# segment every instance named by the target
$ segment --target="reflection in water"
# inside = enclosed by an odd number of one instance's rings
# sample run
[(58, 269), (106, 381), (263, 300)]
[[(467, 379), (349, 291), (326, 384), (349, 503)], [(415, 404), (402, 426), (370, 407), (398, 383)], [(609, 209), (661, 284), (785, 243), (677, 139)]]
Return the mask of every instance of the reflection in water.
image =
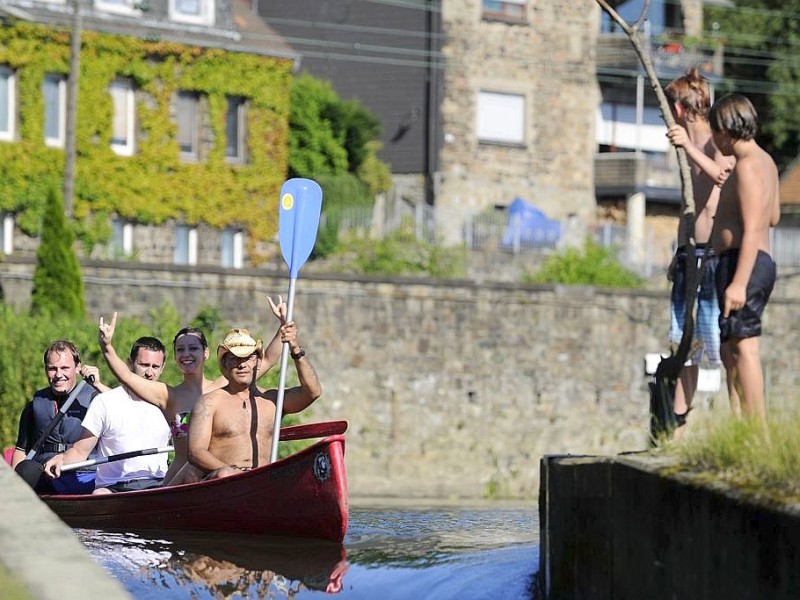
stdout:
[(114, 574), (122, 572), (129, 573), (123, 581), (136, 598), (162, 597), (169, 592), (180, 592), (182, 597), (201, 598), (294, 598), (301, 590), (313, 590), (335, 594), (341, 590), (343, 577), (348, 568), (344, 547), (336, 543), (275, 537), (220, 534), (159, 532), (117, 533), (88, 530), (77, 530), (80, 539), (100, 563)]
[(335, 593), (336, 600), (404, 600), (411, 598), (443, 600), (533, 599), (535, 574), (538, 563), (538, 515), (535, 506), (507, 507), (492, 505), (481, 507), (412, 507), (388, 504), (352, 507), (345, 545), (265, 536), (235, 536), (224, 534), (177, 534), (162, 532), (113, 533), (77, 529), (78, 535), (96, 560), (122, 583), (135, 600), (158, 600), (259, 598), (282, 599), (326, 598)]

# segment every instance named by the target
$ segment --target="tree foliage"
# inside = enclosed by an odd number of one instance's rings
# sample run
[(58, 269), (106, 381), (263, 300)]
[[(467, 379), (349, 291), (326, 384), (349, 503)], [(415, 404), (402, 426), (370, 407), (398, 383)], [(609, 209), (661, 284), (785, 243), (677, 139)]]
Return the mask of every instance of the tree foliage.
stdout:
[(713, 26), (715, 38), (724, 42), (726, 79), (720, 91), (738, 91), (748, 96), (758, 110), (761, 127), (759, 140), (772, 154), (781, 169), (797, 157), (800, 144), (800, 112), (796, 109), (800, 96), (800, 55), (796, 50), (800, 42), (800, 0), (734, 0), (734, 6), (706, 6), (705, 21)]
[(74, 250), (74, 234), (65, 217), (63, 205), (60, 194), (55, 187), (50, 187), (42, 227), (40, 244), (37, 250), (37, 264), (34, 272), (31, 308), (35, 314), (50, 315), (62, 314), (73, 317), (85, 317), (84, 287), (79, 263)]
[(342, 100), (329, 82), (315, 78), (307, 74), (302, 74), (293, 82), (290, 121), (289, 160), (289, 175), (295, 177), (318, 177), (322, 175), (340, 175), (347, 172), (356, 174), (374, 151), (374, 147), (370, 143), (380, 136), (380, 123), (376, 117), (355, 100)]

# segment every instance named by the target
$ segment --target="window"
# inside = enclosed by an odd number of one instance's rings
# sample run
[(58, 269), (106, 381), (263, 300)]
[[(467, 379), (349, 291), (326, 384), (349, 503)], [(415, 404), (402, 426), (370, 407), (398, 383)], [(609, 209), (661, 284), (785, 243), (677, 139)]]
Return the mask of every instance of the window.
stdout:
[(518, 22), (524, 22), (526, 19), (526, 0), (482, 0), (482, 15), (485, 20), (498, 20)]
[(46, 74), (43, 84), (44, 108), (44, 123), (45, 145), (52, 147), (64, 148), (66, 132), (66, 80), (64, 76), (57, 74)]
[(171, 20), (187, 23), (210, 25), (214, 24), (214, 10), (215, 12), (214, 0), (169, 0), (169, 16)]
[(142, 13), (136, 6), (141, 4), (139, 0), (95, 0), (94, 6), (99, 10), (121, 14), (132, 15), (137, 15)]
[(130, 257), (133, 253), (133, 224), (122, 219), (114, 219), (112, 223), (111, 258)]
[(238, 230), (229, 228), (222, 231), (220, 252), (221, 254), (221, 267), (240, 269), (243, 265), (243, 233)]
[(14, 218), (12, 214), (4, 214), (2, 220), (2, 228), (0, 228), (0, 241), (2, 253), (6, 255), (11, 254), (13, 250)]
[(245, 162), (245, 110), (246, 104), (244, 98), (232, 96), (227, 96), (226, 125), (226, 159), (230, 162)]
[(0, 66), (0, 140), (10, 141), (15, 138), (16, 110), (16, 78), (14, 72), (6, 66)]
[(113, 104), (113, 114), (111, 144), (112, 150), (119, 155), (130, 156), (134, 155), (135, 127), (135, 100), (133, 84), (130, 80), (118, 79), (111, 83), (109, 90)]
[(175, 231), (174, 263), (178, 265), (195, 265), (197, 262), (197, 232), (195, 228), (187, 225), (177, 225)]
[(479, 141), (484, 142), (519, 145), (524, 144), (525, 114), (524, 103), (525, 99), (523, 95), (481, 91), (478, 96), (477, 119), (477, 133)]
[(179, 92), (177, 98), (176, 112), (177, 114), (177, 133), (181, 156), (186, 159), (195, 160), (198, 158), (198, 112), (199, 97), (196, 93), (188, 92)]

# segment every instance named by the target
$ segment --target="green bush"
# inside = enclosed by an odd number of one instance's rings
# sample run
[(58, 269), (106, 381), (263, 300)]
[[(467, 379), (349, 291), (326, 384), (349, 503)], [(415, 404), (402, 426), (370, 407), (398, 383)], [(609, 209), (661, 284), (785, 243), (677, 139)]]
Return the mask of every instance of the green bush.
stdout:
[(541, 267), (536, 272), (524, 274), (522, 283), (589, 285), (602, 287), (634, 288), (643, 286), (644, 280), (618, 262), (613, 249), (601, 246), (588, 238), (582, 248), (569, 248), (547, 257)]
[(467, 252), (465, 248), (448, 248), (437, 244), (433, 245), (417, 240), (414, 234), (413, 227), (407, 225), (379, 240), (351, 237), (343, 242), (337, 256), (345, 259), (346, 265), (339, 270), (368, 274), (391, 275), (426, 275), (436, 278), (457, 278), (466, 276)]
[(48, 194), (46, 210), (43, 219), (40, 244), (37, 250), (37, 264), (34, 272), (31, 305), (32, 311), (37, 314), (48, 315), (68, 315), (74, 317), (85, 317), (84, 287), (78, 260), (74, 250), (74, 234), (66, 219), (60, 193), (52, 186)]

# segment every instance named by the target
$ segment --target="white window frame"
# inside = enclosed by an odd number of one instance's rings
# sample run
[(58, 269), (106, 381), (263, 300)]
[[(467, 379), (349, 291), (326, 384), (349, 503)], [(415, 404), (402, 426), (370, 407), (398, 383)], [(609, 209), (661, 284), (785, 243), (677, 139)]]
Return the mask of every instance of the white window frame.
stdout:
[[(135, 94), (132, 80), (119, 78), (110, 83), (109, 92), (112, 99), (113, 108), (111, 142), (111, 149), (117, 154), (123, 156), (132, 156), (135, 152), (135, 134), (136, 130), (135, 115)], [(121, 114), (124, 110), (125, 130), (124, 138), (115, 138), (115, 123)], [(114, 95), (117, 89), (121, 95)]]
[(476, 115), (477, 119), (476, 128), (478, 142), (518, 146), (525, 146), (526, 114), (526, 99), (524, 94), (483, 90), (478, 91)]
[(4, 99), (6, 106), (6, 112), (5, 116), (7, 124), (5, 129), (0, 130), (0, 140), (5, 141), (14, 141), (16, 134), (16, 74), (14, 70), (4, 65), (0, 65), (0, 75), (6, 80), (6, 94)]
[[(247, 102), (246, 98), (239, 96), (226, 96), (226, 126), (225, 130), (226, 140), (226, 161), (230, 163), (242, 163), (246, 162), (246, 137), (247, 133), (246, 126)], [(235, 116), (236, 120), (236, 139), (234, 144), (230, 143), (228, 121), (232, 113), (231, 106), (233, 102), (236, 102), (235, 108), (236, 112)], [(233, 154), (228, 153), (232, 146), (235, 146)]]
[(135, 16), (141, 15), (141, 10), (137, 8), (138, 0), (122, 0), (122, 2), (116, 2), (112, 0), (94, 0), (94, 7), (99, 10), (105, 12)]
[[(178, 93), (176, 101), (177, 137), (177, 141), (179, 145), (181, 158), (190, 161), (197, 161), (199, 157), (199, 149), (200, 137), (199, 133), (200, 125), (200, 97), (199, 93), (180, 90)], [(191, 139), (191, 150), (184, 150), (181, 146), (182, 141), (181, 128), (181, 112), (187, 107), (191, 107), (192, 115), (188, 133)]]
[(242, 231), (234, 228), (227, 228), (221, 231), (220, 240), (220, 263), (222, 267), (227, 268), (241, 269), (243, 266), (243, 249), (244, 235)]
[(63, 148), (65, 144), (66, 132), (66, 85), (67, 81), (65, 76), (61, 74), (51, 73), (46, 73), (45, 78), (42, 84), (43, 96), (45, 93), (45, 87), (50, 82), (55, 82), (57, 91), (58, 133), (57, 137), (47, 136), (47, 103), (45, 94), (44, 134), (45, 136), (45, 145), (49, 147), (59, 148)]
[(2, 253), (5, 255), (10, 255), (13, 251), (13, 243), (15, 222), (14, 215), (10, 213), (3, 214), (2, 227), (2, 231), (0, 231), (2, 235)]
[[(483, 19), (488, 20), (498, 20), (515, 23), (524, 23), (527, 19), (527, 0), (482, 0), (481, 5), (481, 14)], [(487, 1), (501, 5), (499, 10), (491, 10), (486, 7)]]
[(113, 234), (111, 246), (112, 246), (112, 257), (116, 257), (120, 255), (127, 257), (133, 255), (133, 224), (125, 219), (115, 218), (112, 223)]
[(170, 20), (178, 22), (203, 25), (213, 25), (215, 21), (215, 0), (194, 0), (199, 4), (200, 8), (199, 14), (189, 14), (180, 11), (181, 0), (169, 0), (169, 16)]
[(175, 229), (174, 264), (181, 265), (197, 265), (197, 232), (196, 228), (189, 225), (181, 224), (177, 224)]

